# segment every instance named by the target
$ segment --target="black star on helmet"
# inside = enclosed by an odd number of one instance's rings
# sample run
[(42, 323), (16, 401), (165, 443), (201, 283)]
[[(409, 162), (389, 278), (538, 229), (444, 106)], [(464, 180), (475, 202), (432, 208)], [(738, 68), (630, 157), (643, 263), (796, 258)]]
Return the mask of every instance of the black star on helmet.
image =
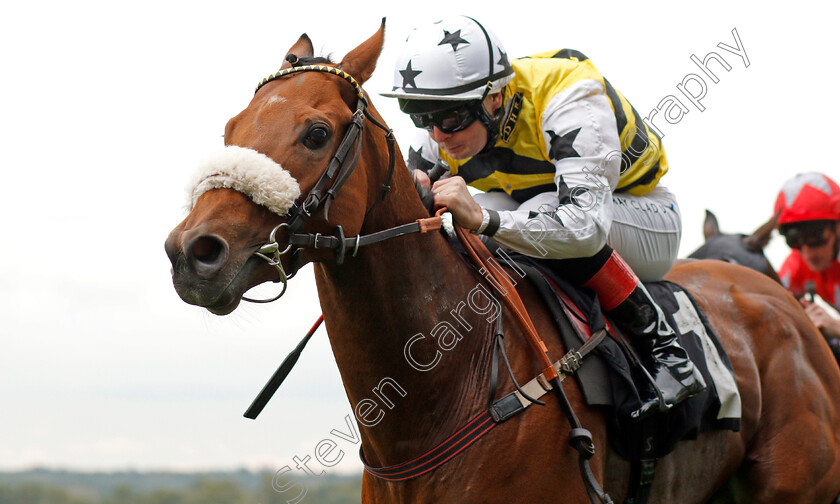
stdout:
[(502, 66), (505, 70), (506, 70), (512, 67), (509, 61), (508, 57), (506, 53), (500, 50), (500, 58), (497, 64)]
[(552, 131), (547, 131), (550, 137), (550, 141), (551, 147), (549, 153), (550, 158), (554, 161), (566, 158), (575, 157), (580, 157), (580, 154), (574, 149), (573, 144), (581, 128), (577, 128), (561, 136)]
[(457, 51), (458, 45), (461, 44), (469, 44), (469, 42), (460, 36), (461, 30), (460, 29), (452, 33), (444, 30), (445, 35), (443, 39), (438, 45), (451, 44), (453, 51)]
[(399, 72), (403, 78), (403, 83), (402, 87), (405, 89), (409, 86), (417, 88), (415, 81), (415, 79), (422, 71), (412, 69), (412, 65), (410, 59), (405, 70), (400, 70)]

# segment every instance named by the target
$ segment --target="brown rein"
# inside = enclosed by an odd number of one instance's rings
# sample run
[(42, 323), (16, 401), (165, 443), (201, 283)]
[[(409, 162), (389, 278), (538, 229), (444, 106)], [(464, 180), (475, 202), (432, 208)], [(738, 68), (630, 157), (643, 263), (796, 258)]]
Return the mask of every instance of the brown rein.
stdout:
[(547, 347), (538, 334), (517, 291), (507, 275), (505, 275), (496, 268), (492, 266), (490, 261), (491, 255), (489, 251), (476, 235), (468, 232), (460, 226), (455, 225), (456, 234), (473, 262), (481, 269), (482, 275), (485, 270), (489, 272), (505, 293), (503, 299), (514, 315), (534, 353), (540, 361), (543, 368), (542, 371), (547, 380), (552, 380), (558, 377), (558, 373), (554, 368), (551, 360), (547, 353)]
[[(591, 434), (588, 430), (582, 427), (567, 398), (562, 386), (562, 379), (558, 373), (558, 367), (567, 375), (575, 371), (583, 357), (596, 347), (607, 333), (603, 330), (593, 336), (577, 351), (569, 351), (557, 364), (553, 364), (545, 344), (538, 334), (517, 291), (511, 282), (509, 277), (492, 265), (490, 260), (492, 256), (487, 248), (479, 238), (456, 224), (455, 229), (457, 236), (473, 262), (478, 266), (483, 277), (486, 270), (502, 288), (503, 300), (515, 317), (532, 350), (540, 361), (543, 367), (540, 377), (548, 383), (557, 396), (561, 406), (572, 428), (570, 432), (570, 445), (578, 451), (580, 470), (590, 501), (596, 503), (611, 504), (612, 500), (601, 488), (590, 467), (589, 461), (594, 455), (595, 449)], [(533, 403), (532, 398), (527, 399)]]

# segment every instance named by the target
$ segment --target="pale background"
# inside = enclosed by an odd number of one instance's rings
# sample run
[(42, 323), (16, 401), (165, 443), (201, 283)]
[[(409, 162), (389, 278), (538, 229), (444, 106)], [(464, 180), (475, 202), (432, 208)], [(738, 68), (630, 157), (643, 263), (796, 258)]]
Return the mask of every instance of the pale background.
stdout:
[[(181, 302), (172, 288), (162, 242), (183, 216), (184, 188), (198, 161), (221, 144), (225, 122), (247, 105), (257, 81), (278, 69), (286, 49), (305, 31), (318, 48), (339, 58), (376, 31), (381, 18), (387, 15), (387, 38), (379, 70), (365, 87), (400, 140), (412, 128), (393, 101), (376, 95), (391, 87), (396, 47), (414, 23), (429, 20), (455, 6), (497, 32), (512, 58), (563, 46), (583, 51), (644, 116), (668, 94), (686, 101), (675, 87), (689, 73), (701, 73), (689, 58), (717, 51), (733, 66), (729, 73), (718, 68), (719, 84), (709, 82), (704, 113), (694, 108), (675, 126), (658, 120), (672, 169), (662, 182), (678, 195), (684, 217), (683, 257), (700, 245), (704, 208), (715, 210), (726, 232), (752, 231), (769, 217), (780, 184), (800, 170), (822, 170), (837, 178), (837, 51), (840, 45), (835, 13), (819, 1), (784, 2), (515, 2), (490, 8), (488, 2), (386, 2), (154, 1), (137, 3), (81, 1), (5, 2), (0, 6), (2, 74), (0, 81), (0, 146), (3, 155), (0, 215), (0, 471), (40, 466), (89, 470), (262, 468), (276, 470), (306, 455), (335, 428), (346, 432), (345, 416), (351, 413), (323, 331), (316, 335), (287, 383), (255, 423), (240, 416), (265, 381), (320, 313), (310, 267), (303, 270), (280, 302), (265, 306), (245, 306), (223, 319)], [(337, 441), (347, 456), (328, 472), (359, 471), (357, 444)], [(751, 64), (715, 46), (720, 42), (733, 45), (732, 29), (736, 27)], [(787, 250), (777, 235), (767, 251), (778, 268)]]

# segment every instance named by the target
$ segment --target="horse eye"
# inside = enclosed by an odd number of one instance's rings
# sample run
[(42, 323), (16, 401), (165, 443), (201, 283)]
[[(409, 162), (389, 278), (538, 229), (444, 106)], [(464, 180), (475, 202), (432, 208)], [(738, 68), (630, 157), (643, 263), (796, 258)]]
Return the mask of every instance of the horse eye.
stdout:
[(320, 126), (316, 126), (310, 130), (304, 140), (304, 144), (311, 149), (315, 149), (320, 147), (324, 145), (329, 136), (329, 132), (326, 127)]

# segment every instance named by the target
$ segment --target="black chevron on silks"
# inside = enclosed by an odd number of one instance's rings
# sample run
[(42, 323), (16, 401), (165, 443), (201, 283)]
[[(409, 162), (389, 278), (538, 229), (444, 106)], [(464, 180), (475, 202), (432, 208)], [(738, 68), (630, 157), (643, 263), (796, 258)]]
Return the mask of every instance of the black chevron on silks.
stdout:
[(575, 58), (579, 61), (586, 61), (588, 58), (584, 54), (579, 51), (572, 49), (562, 49), (556, 53), (551, 57), (555, 58), (568, 59)]
[(636, 187), (649, 184), (655, 179), (660, 167), (660, 162), (658, 159), (655, 164), (650, 167), (644, 174), (634, 181), (624, 186), (616, 188), (615, 193), (623, 193), (631, 190)]
[[(514, 200), (521, 203), (539, 194), (546, 192), (552, 192), (556, 190), (556, 186), (552, 180), (556, 169), (551, 162), (519, 155), (510, 149), (503, 147), (493, 147), (485, 153), (475, 156), (458, 168), (457, 175), (461, 176), (468, 184), (478, 180), (493, 176), (495, 172), (516, 175), (537, 175), (542, 174), (546, 175), (547, 183), (525, 188), (512, 188), (507, 191)], [(501, 188), (491, 190), (503, 190)]]
[[(635, 130), (632, 134), (633, 136), (630, 142), (629, 146), (622, 145), (623, 157), (627, 157), (627, 170), (638, 161), (640, 157), (650, 151), (654, 153), (658, 153), (658, 149), (650, 145), (651, 139), (649, 136), (645, 125), (637, 111), (631, 107), (632, 112), (634, 116)], [(624, 163), (622, 163), (622, 174), (625, 170)]]
[(516, 154), (513, 150), (502, 147), (492, 147), (487, 153), (475, 156), (458, 168), (458, 174), (468, 183), (490, 176), (495, 172), (517, 175), (531, 175), (544, 174), (553, 176), (556, 171), (554, 165), (550, 162)]
[[(622, 143), (621, 149), (622, 151), (620, 173), (623, 174), (651, 148), (650, 143), (653, 139), (649, 137), (648, 133), (652, 133), (655, 139), (659, 141), (659, 136), (653, 131), (649, 131), (638, 112), (632, 106), (630, 107), (635, 125), (635, 130), (631, 134), (629, 146), (625, 139)], [(605, 91), (614, 109), (617, 125), (617, 132), (620, 138), (628, 123), (627, 118), (617, 91), (605, 78)], [(624, 192), (639, 185), (645, 185), (653, 181), (660, 168), (659, 160), (635, 181), (628, 186), (620, 187), (616, 192)]]
[(608, 80), (604, 77), (605, 92), (611, 103), (614, 111), (617, 125), (617, 132), (620, 137), (628, 122), (626, 115), (623, 109), (621, 101), (617, 92)]

